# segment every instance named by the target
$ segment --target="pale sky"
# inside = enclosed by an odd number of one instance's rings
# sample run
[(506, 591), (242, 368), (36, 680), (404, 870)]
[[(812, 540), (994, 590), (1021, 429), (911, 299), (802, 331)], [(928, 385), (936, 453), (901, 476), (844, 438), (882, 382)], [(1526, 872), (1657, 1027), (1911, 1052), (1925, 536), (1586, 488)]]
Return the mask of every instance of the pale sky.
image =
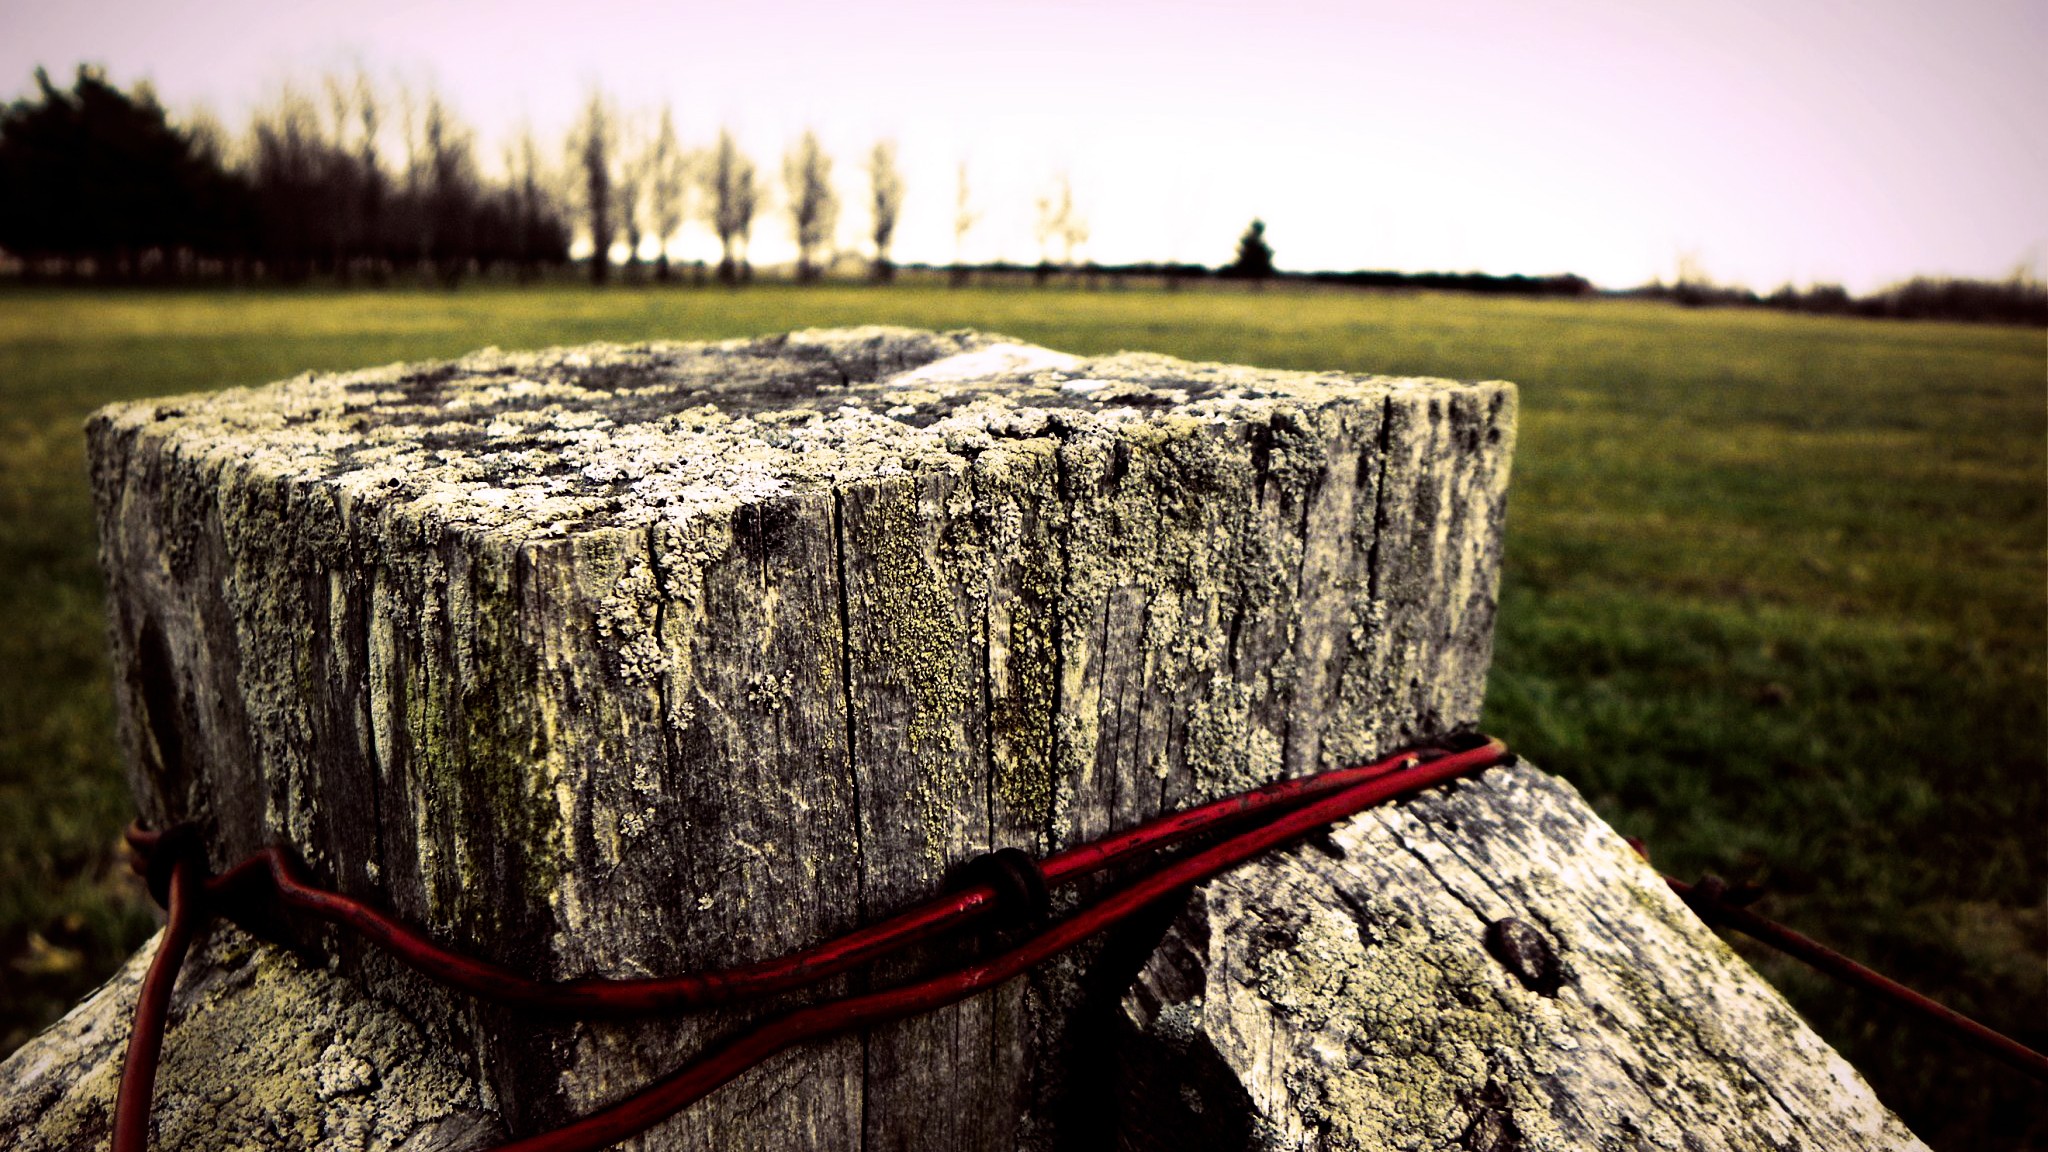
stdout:
[[(1860, 292), (1917, 272), (2003, 277), (2024, 261), (2042, 272), (2048, 244), (2048, 0), (1783, 0), (1221, 4), (1189, 0), (1077, 3), (657, 3), (652, 0), (318, 0), (0, 0), (0, 94), (26, 92), (39, 62), (64, 81), (82, 59), (104, 64), (119, 84), (148, 78), (175, 113), (204, 105), (234, 128), (285, 84), (363, 65), (377, 78), (435, 84), (483, 137), (485, 158), (524, 120), (555, 147), (594, 85), (647, 116), (668, 102), (689, 145), (731, 125), (779, 194), (782, 150), (813, 126), (837, 158), (842, 244), (857, 245), (866, 226), (864, 154), (877, 137), (897, 139), (909, 190), (896, 256), (907, 261), (951, 259), (955, 169), (964, 160), (983, 221), (970, 237), (969, 259), (1036, 260), (1033, 202), (1065, 171), (1093, 234), (1084, 254), (1106, 263), (1159, 258), (1222, 263), (1252, 216), (1264, 217), (1281, 267), (1580, 273), (1614, 287), (1670, 276), (1688, 253), (1713, 277), (1756, 287), (1839, 279)], [(774, 195), (756, 228), (756, 259), (788, 258), (787, 222)], [(700, 223), (681, 242), (691, 257), (712, 251)]]

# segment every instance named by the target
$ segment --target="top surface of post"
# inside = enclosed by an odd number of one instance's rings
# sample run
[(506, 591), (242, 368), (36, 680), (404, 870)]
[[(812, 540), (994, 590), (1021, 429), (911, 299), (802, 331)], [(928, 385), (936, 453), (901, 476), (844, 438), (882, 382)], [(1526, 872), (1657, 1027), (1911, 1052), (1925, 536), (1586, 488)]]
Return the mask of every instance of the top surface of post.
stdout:
[(101, 414), (115, 429), (140, 430), (177, 452), (234, 464), (260, 476), (332, 487), (351, 502), (419, 512), (454, 531), (539, 539), (605, 528), (688, 521), (701, 514), (842, 483), (956, 468), (999, 440), (1200, 424), (1232, 425), (1268, 418), (1277, 408), (1379, 403), (1392, 391), (1453, 387), (1450, 381), (1256, 369), (1129, 353), (1088, 359), (987, 334), (865, 327), (721, 342), (583, 346), (522, 353), (486, 349), (455, 360), (303, 376), (271, 385), (111, 406)]

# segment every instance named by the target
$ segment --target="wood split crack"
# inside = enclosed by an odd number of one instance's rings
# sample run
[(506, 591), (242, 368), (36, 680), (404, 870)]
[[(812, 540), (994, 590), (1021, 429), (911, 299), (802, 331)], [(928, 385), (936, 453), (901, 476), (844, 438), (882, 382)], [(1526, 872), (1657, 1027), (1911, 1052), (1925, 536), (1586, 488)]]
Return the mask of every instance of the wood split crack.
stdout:
[(1060, 790), (1054, 782), (1062, 777), (1066, 756), (1059, 723), (1064, 713), (1067, 659), (1065, 624), (1071, 599), (1074, 557), (1072, 516), (1075, 496), (1066, 456), (1068, 442), (1064, 434), (1056, 434), (1056, 449), (1051, 453), (1055, 471), (1055, 490), (1060, 499), (1061, 513), (1052, 532), (1059, 556), (1056, 599), (1048, 610), (1050, 618), (1051, 694), (1044, 770), (1048, 788), (1044, 811), (1040, 814), (1040, 854), (1054, 849), (1061, 843), (1057, 835)]
[(853, 690), (852, 656), (854, 645), (847, 566), (849, 557), (845, 526), (844, 491), (836, 485), (831, 489), (834, 563), (837, 586), (837, 611), (839, 627), (841, 694), (845, 731), (845, 768), (852, 808), (851, 830), (857, 920), (864, 923), (868, 918), (861, 822), (863, 810), (857, 763), (857, 728)]
[(679, 760), (671, 696), (671, 681), (680, 673), (675, 652), (670, 647), (667, 624), (671, 590), (669, 576), (661, 557), (659, 541), (660, 524), (656, 521), (648, 526), (646, 534), (646, 554), (653, 581), (653, 616), (654, 642), (659, 659), (653, 676), (661, 736), (663, 764), (659, 768), (665, 791), (674, 793), (674, 776)]

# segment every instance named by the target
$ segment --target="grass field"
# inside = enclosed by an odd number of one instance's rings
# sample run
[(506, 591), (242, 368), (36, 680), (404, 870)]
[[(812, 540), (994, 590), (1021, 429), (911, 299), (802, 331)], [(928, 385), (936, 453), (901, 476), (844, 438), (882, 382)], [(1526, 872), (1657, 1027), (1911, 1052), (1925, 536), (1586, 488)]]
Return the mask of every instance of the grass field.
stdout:
[[(498, 346), (724, 336), (865, 321), (992, 329), (1075, 352), (1136, 348), (1263, 365), (1510, 379), (1522, 385), (1522, 419), (1488, 727), (1578, 785), (1623, 832), (1647, 838), (1666, 870), (1758, 878), (1773, 889), (1766, 910), (2040, 1046), (2048, 1041), (2048, 462), (2048, 356), (2042, 331), (1825, 319), (1611, 301), (1515, 301), (1428, 295), (976, 291), (760, 288), (737, 293), (552, 290), (413, 294), (0, 294), (0, 861), (0, 1052), (98, 981), (150, 928), (151, 918), (114, 867), (113, 839), (129, 813), (114, 740), (79, 422), (101, 402)], [(1932, 1143), (1952, 1149), (2048, 1145), (2048, 1119), (2024, 1080), (1790, 964), (1748, 952)]]

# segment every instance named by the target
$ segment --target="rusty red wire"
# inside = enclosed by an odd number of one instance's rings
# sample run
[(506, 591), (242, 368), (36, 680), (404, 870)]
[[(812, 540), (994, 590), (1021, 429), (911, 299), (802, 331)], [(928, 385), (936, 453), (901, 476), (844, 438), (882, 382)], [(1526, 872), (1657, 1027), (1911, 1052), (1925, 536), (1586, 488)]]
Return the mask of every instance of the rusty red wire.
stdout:
[(199, 866), (184, 859), (170, 865), (167, 901), (168, 922), (140, 989), (134, 1022), (118, 1088), (113, 1124), (115, 1150), (145, 1150), (151, 1109), (155, 1071), (161, 1056), (171, 994), (199, 921)]
[(1975, 1047), (2042, 1082), (2048, 1084), (2048, 1057), (1791, 929), (1738, 904), (1722, 899), (1720, 886), (1706, 881), (1690, 883), (1665, 875), (1665, 883), (1707, 923), (1743, 933), (1846, 984), (1878, 994)]
[[(216, 906), (233, 908), (268, 896), (282, 906), (352, 930), (430, 978), (479, 998), (590, 1017), (691, 1009), (748, 1000), (803, 987), (873, 959), (972, 924), (996, 911), (999, 893), (989, 884), (974, 884), (820, 944), (756, 963), (718, 970), (655, 978), (539, 980), (438, 945), (423, 933), (362, 902), (306, 882), (300, 865), (284, 849), (266, 848), (203, 883), (203, 895)], [(1046, 857), (1037, 864), (1047, 888), (1059, 888), (1137, 856), (1283, 806), (1306, 802), (1444, 755), (1470, 756), (1493, 746), (1504, 756), (1506, 746), (1494, 741), (1460, 753), (1439, 749), (1408, 750), (1375, 762), (1282, 781), (1165, 816)], [(126, 836), (140, 866), (156, 849), (163, 835), (131, 827)]]
[[(795, 1044), (930, 1011), (1002, 984), (1156, 901), (1359, 811), (1510, 760), (1506, 745), (1489, 737), (1470, 737), (1441, 746), (1407, 751), (1367, 764), (1280, 782), (1152, 820), (1036, 861), (1032, 885), (1052, 890), (1138, 857), (1236, 824), (1263, 820), (1109, 891), (1084, 908), (975, 963), (915, 982), (795, 1009), (729, 1037), (665, 1077), (566, 1126), (503, 1144), (495, 1152), (591, 1152), (649, 1129), (761, 1061)], [(829, 941), (753, 964), (659, 978), (538, 980), (448, 948), (366, 904), (307, 882), (296, 861), (282, 849), (267, 848), (217, 875), (206, 876), (203, 847), (193, 835), (167, 845), (164, 834), (130, 828), (137, 866), (169, 909), (169, 924), (143, 983), (115, 1110), (113, 1152), (146, 1152), (152, 1091), (173, 984), (198, 923), (209, 914), (230, 914), (261, 899), (355, 931), (430, 978), (481, 999), (586, 1017), (643, 1014), (754, 1000), (801, 988), (884, 955), (989, 920), (1006, 902), (1000, 884), (975, 883)], [(1886, 996), (2048, 1083), (2048, 1058), (1703, 887), (1664, 878), (1705, 920), (1744, 932), (1836, 977)]]
[[(1501, 741), (1473, 736), (1439, 747), (1409, 750), (1372, 763), (1279, 782), (1163, 817), (1047, 857), (1036, 865), (1047, 889), (1069, 884), (1137, 856), (1257, 817), (1270, 818), (1109, 892), (1071, 916), (981, 961), (916, 983), (800, 1008), (739, 1033), (640, 1091), (568, 1125), (500, 1146), (499, 1152), (593, 1152), (651, 1127), (769, 1056), (793, 1044), (924, 1012), (999, 985), (1175, 891), (1195, 885), (1259, 853), (1367, 808), (1503, 762), (1510, 755)], [(146, 1152), (151, 1097), (172, 983), (200, 918), (268, 896), (279, 905), (355, 930), (430, 978), (483, 999), (546, 1010), (598, 1015), (668, 1011), (756, 999), (801, 986), (990, 917), (1001, 901), (995, 884), (974, 884), (833, 940), (755, 964), (662, 978), (540, 981), (441, 946), (423, 934), (352, 898), (309, 884), (288, 853), (266, 848), (216, 876), (202, 877), (204, 858), (196, 837), (182, 837), (183, 857), (166, 861), (165, 835), (131, 827), (128, 837), (139, 871), (164, 877), (171, 922), (145, 981), (116, 1107), (113, 1152)]]

